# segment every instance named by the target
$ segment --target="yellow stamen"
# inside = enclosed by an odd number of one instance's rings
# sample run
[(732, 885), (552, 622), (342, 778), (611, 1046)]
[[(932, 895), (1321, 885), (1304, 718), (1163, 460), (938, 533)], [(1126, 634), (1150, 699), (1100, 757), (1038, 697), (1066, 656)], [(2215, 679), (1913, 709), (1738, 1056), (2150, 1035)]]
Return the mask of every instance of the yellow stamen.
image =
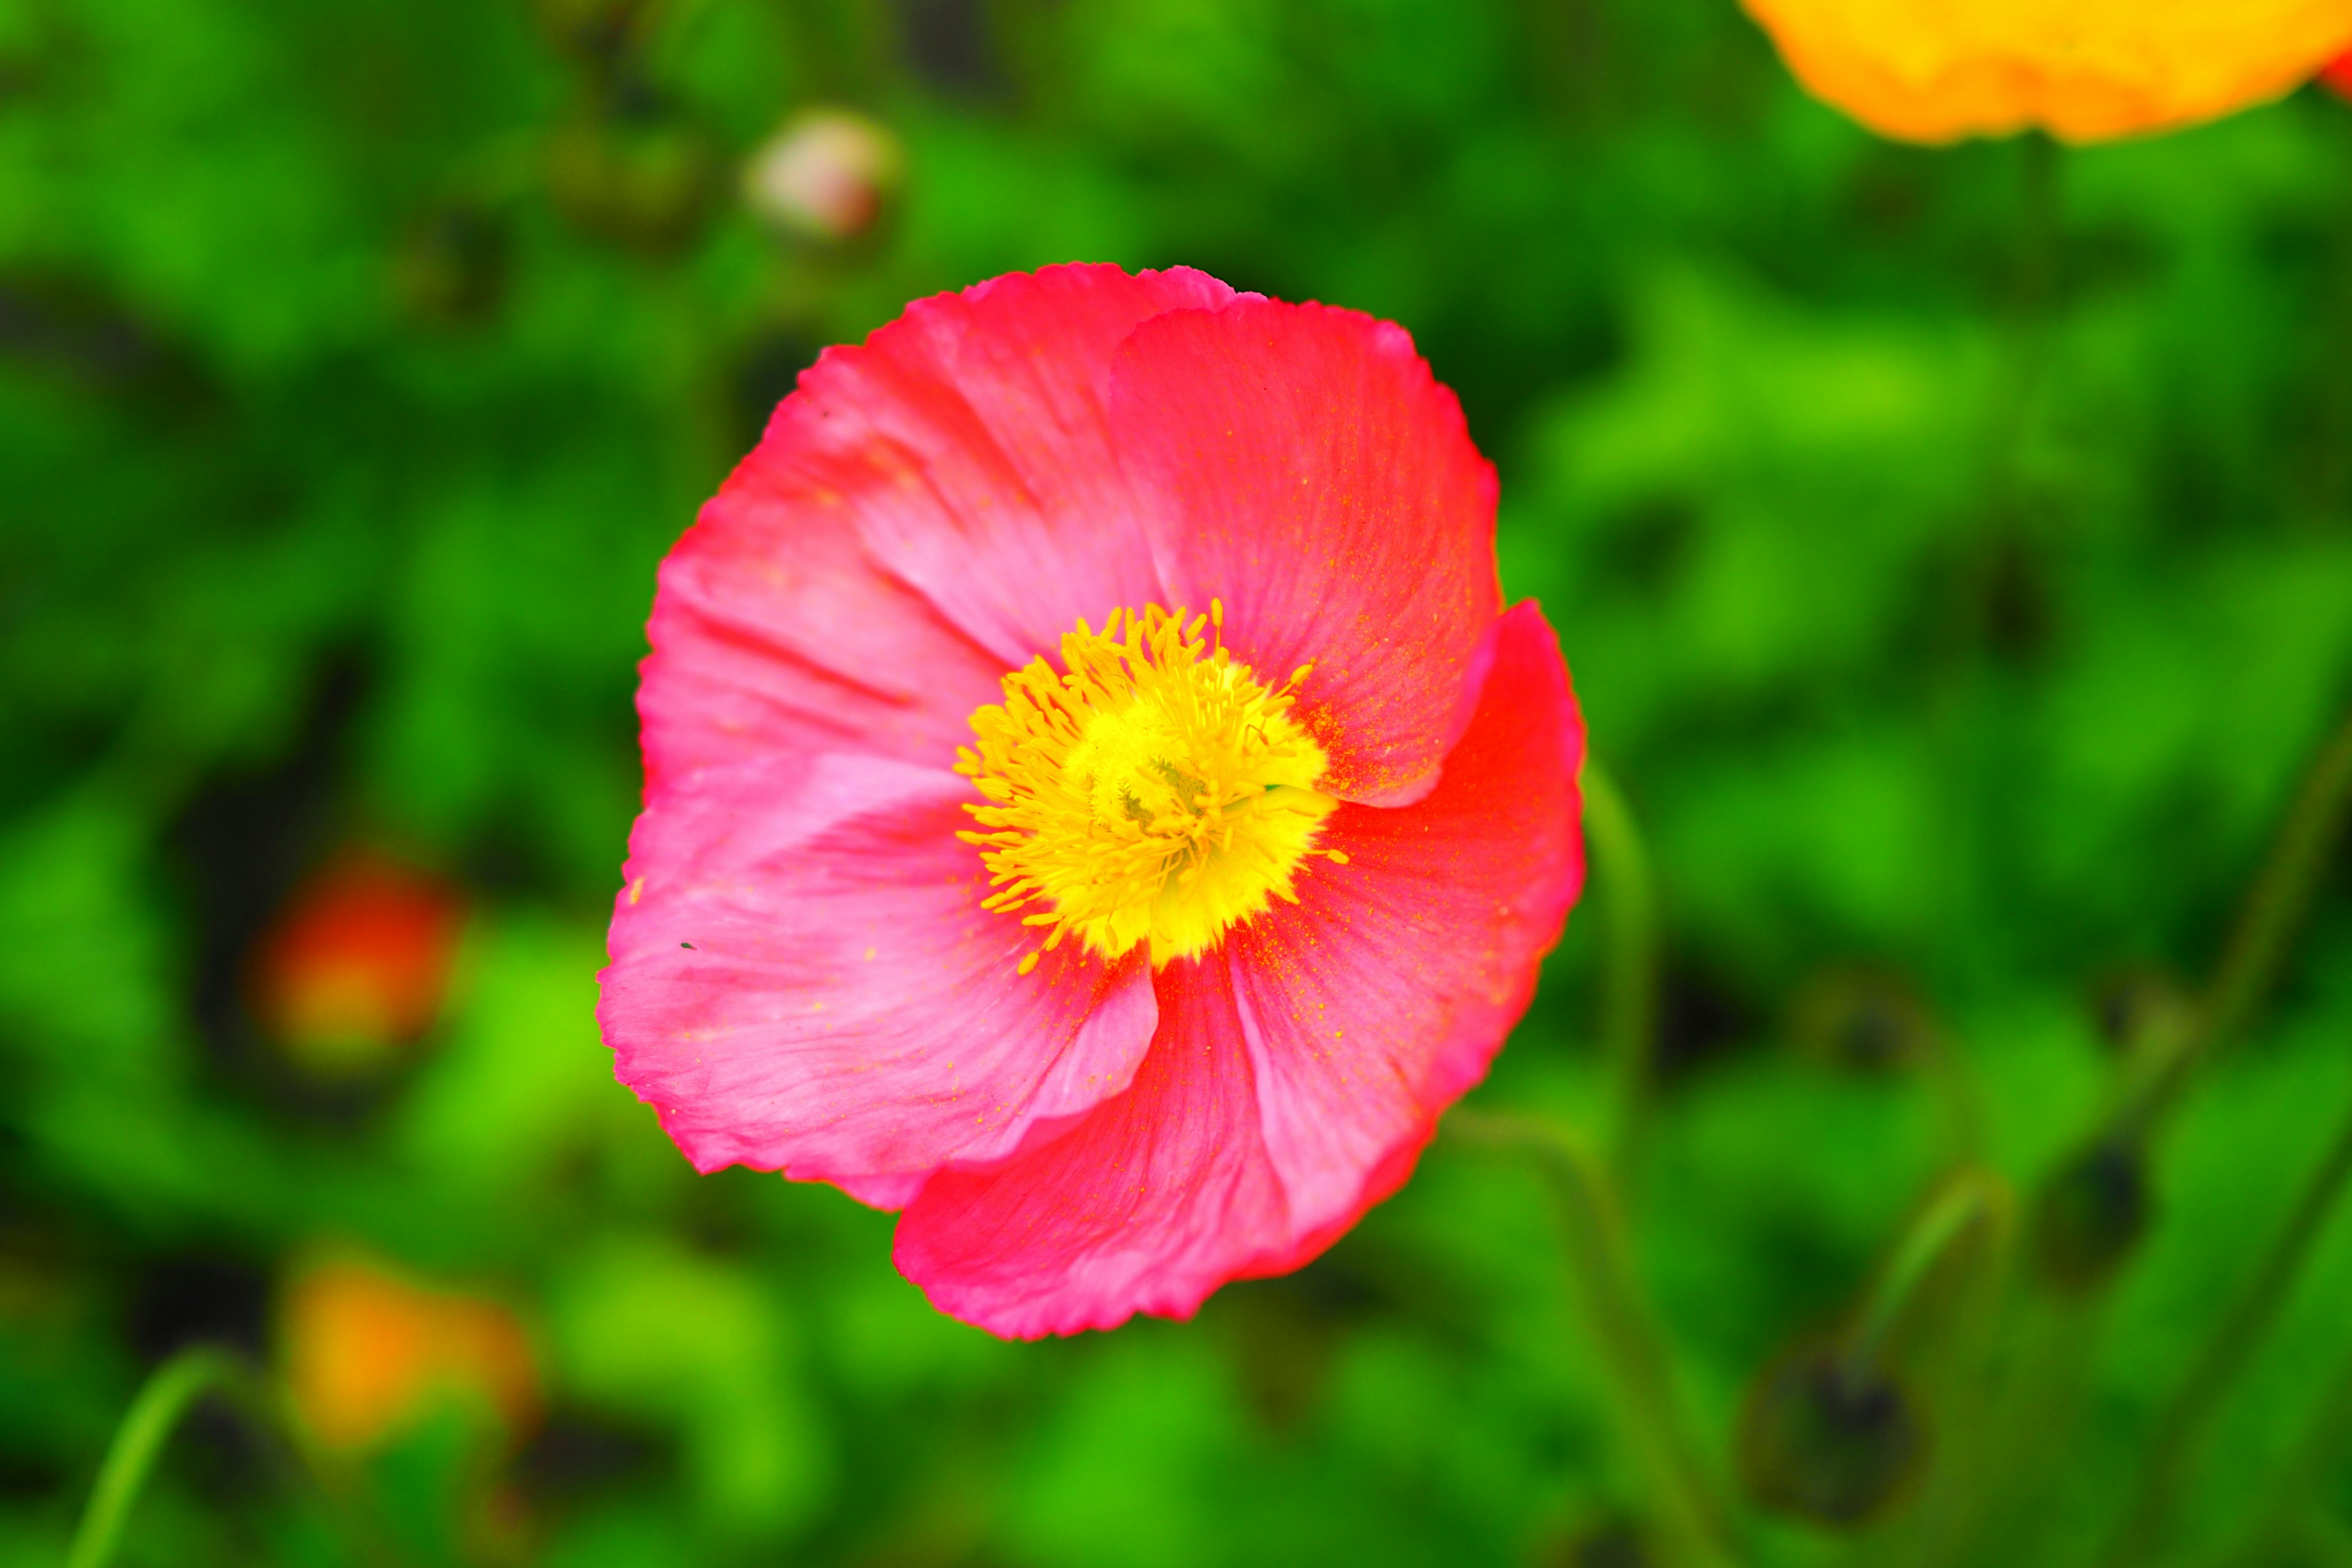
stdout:
[(971, 718), (976, 746), (959, 750), (957, 771), (972, 779), (986, 803), (967, 806), (983, 830), (961, 835), (981, 849), (993, 886), (982, 906), (1050, 931), (1020, 972), (1074, 933), (1092, 953), (1115, 959), (1147, 941), (1154, 967), (1208, 951), (1229, 928), (1265, 911), (1274, 898), (1295, 902), (1294, 876), (1309, 855), (1341, 856), (1314, 848), (1323, 820), (1338, 803), (1317, 788), (1328, 766), (1325, 752), (1289, 713), (1303, 668), (1271, 691), (1221, 646), (1222, 604), (1202, 616), (1150, 605), (1139, 613), (1114, 609), (1098, 634), (1083, 620), (1061, 640), (1062, 673), (1042, 658), (1003, 678), (1004, 703), (981, 707)]

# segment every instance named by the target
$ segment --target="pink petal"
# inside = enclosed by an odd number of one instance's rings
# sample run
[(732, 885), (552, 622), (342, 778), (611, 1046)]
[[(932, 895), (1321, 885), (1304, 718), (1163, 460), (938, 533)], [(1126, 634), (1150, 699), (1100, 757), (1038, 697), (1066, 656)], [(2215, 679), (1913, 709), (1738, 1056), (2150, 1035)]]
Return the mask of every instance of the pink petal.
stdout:
[(1222, 1282), (1298, 1267), (1404, 1181), (1443, 1109), (1478, 1079), (1530, 999), (1540, 958), (1557, 939), (1583, 873), (1577, 787), (1582, 731), (1554, 636), (1532, 604), (1496, 623), (1473, 719), (1433, 793), (1406, 809), (1346, 805), (1328, 819), (1325, 843), (1348, 854), (1346, 865), (1318, 862), (1299, 884), (1300, 904), (1261, 916), (1199, 963), (1178, 963), (1160, 975), (1160, 1028), (1130, 1088), (1068, 1127), (1039, 1121), (1018, 1152), (992, 1166), (944, 1170), (908, 1205), (898, 1229), (898, 1266), (943, 1310), (1013, 1338), (1112, 1326), (1137, 1311), (1185, 1317)]
[(739, 468), (662, 563), (638, 700), (649, 791), (672, 775), (770, 756), (846, 749), (938, 765), (967, 741), (972, 709), (998, 698), (1002, 664), (962, 635), (929, 601), (880, 572), (838, 508), (827, 511), (783, 476), (780, 451), (764, 443)]
[(1163, 311), (1223, 305), (1234, 296), (1223, 283), (1187, 268), (1131, 277), (1112, 266), (1071, 266), (1003, 276), (966, 291), (919, 301), (859, 351), (834, 351), (811, 373), (800, 417), (813, 442), (874, 476), (873, 503), (857, 507), (861, 534), (891, 573), (918, 588), (1010, 668), (1052, 647), (1082, 615), (1097, 625), (1108, 609), (1154, 602), (1162, 593), (1135, 498), (1119, 473), (1103, 400), (1115, 352), (1138, 324)]
[(777, 410), (762, 439), (664, 563), (640, 700), (649, 773), (661, 774), (793, 749), (860, 749), (916, 761), (943, 762), (967, 736), (971, 710), (997, 698), (1001, 673), (1051, 647), (1079, 619), (1164, 598), (1134, 498), (1118, 469), (1102, 399), (1114, 352), (1138, 323), (1164, 310), (1217, 306), (1234, 297), (1224, 285), (1189, 268), (1130, 276), (1111, 266), (1061, 266), (919, 301), (858, 346), (829, 349)]
[(1402, 329), (1353, 311), (1240, 298), (1218, 310), (1173, 311), (1140, 325), (1120, 351), (1113, 374), (1111, 413), (1127, 473), (1147, 500), (1155, 550), (1172, 600), (1201, 610), (1213, 595), (1224, 603), (1227, 644), (1264, 679), (1277, 682), (1312, 660), (1300, 707), (1332, 756), (1336, 794), (1373, 805), (1404, 805), (1426, 794), (1468, 716), (1480, 641), (1501, 607), (1494, 552), (1495, 474), (1473, 445), (1454, 395), (1435, 382)]
[(1127, 1088), (1153, 1032), (1157, 1009), (1142, 955), (1108, 968), (1067, 943), (1024, 977), (1015, 968), (1039, 933), (977, 907), (984, 877), (976, 851), (958, 839), (971, 787), (956, 775), (880, 758), (833, 753), (765, 759), (667, 781), (639, 819), (611, 935), (600, 1019), (623, 1080), (658, 1110), (664, 1128), (701, 1171), (737, 1163), (835, 1183), (885, 1207), (905, 1202), (927, 1173), (950, 1160), (991, 1160), (1012, 1153), (1033, 1121), (1071, 1116)]
[(1496, 624), (1492, 664), (1471, 723), (1432, 794), (1397, 811), (1345, 805), (1327, 821), (1323, 845), (1347, 854), (1345, 865), (1320, 864), (1298, 884), (1299, 907), (1240, 929), (1227, 943), (1241, 1019), (1250, 1047), (1265, 1145), (1298, 1227), (1350, 1223), (1365, 1207), (1363, 1172), (1401, 1147), (1425, 1140), (1438, 1113), (1479, 1079), (1531, 999), (1541, 957), (1555, 944), (1583, 879), (1580, 790), (1583, 731), (1557, 639), (1533, 603), (1517, 605)]
[(1041, 1126), (1020, 1154), (989, 1168), (944, 1170), (925, 1185), (899, 1219), (895, 1255), (898, 1268), (942, 1310), (1006, 1337), (1025, 1338), (1115, 1326), (1137, 1311), (1187, 1317), (1216, 1286), (1260, 1263), (1259, 1273), (1289, 1267), (1287, 1207), (1259, 1139), (1254, 1076), (1219, 955), (1201, 963), (1180, 961), (1162, 973), (1160, 1033), (1129, 1091), (1096, 1109), (1065, 1133)]

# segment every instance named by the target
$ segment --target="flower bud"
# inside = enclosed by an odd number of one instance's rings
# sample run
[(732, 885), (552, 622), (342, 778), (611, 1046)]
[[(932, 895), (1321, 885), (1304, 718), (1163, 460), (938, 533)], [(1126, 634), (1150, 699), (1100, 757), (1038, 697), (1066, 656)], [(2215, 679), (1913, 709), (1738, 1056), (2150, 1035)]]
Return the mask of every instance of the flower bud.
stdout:
[(797, 114), (755, 151), (743, 168), (742, 190), (747, 207), (764, 222), (783, 232), (827, 240), (847, 239), (871, 228), (903, 175), (904, 154), (899, 142), (887, 127), (866, 116), (844, 109), (815, 109)]
[(379, 1070), (433, 1026), (444, 1004), (466, 911), (459, 890), (430, 874), (373, 851), (351, 850), (333, 860), (296, 890), (254, 951), (248, 990), (255, 1020), (298, 1068), (320, 1079), (349, 1079)]
[(1911, 1397), (1885, 1369), (1851, 1357), (1837, 1342), (1807, 1342), (1769, 1366), (1751, 1388), (1742, 1416), (1738, 1447), (1743, 1477), (1751, 1494), (1765, 1507), (1833, 1527), (1853, 1527), (1882, 1512), (1925, 1472), (1929, 1438)]
[(1790, 1026), (1793, 1038), (1804, 1054), (1842, 1069), (1866, 1073), (1896, 1070), (1915, 1064), (1935, 1049), (1934, 1027), (1927, 1009), (1908, 985), (1894, 974), (1862, 969), (1834, 969), (1817, 975), (1801, 989), (1792, 1009)]
[(2070, 1293), (2086, 1293), (2103, 1288), (2127, 1258), (2147, 1226), (2151, 1206), (2145, 1157), (2136, 1142), (2121, 1137), (2107, 1137), (2077, 1153), (2046, 1180), (2034, 1203), (2031, 1253), (2039, 1273), (2052, 1284)]

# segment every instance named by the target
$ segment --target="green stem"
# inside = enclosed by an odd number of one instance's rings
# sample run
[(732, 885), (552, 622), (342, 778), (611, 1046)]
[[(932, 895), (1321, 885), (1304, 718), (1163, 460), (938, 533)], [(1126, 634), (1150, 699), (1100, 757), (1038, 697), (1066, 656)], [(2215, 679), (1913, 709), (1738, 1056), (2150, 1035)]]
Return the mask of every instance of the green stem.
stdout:
[(1606, 769), (1589, 756), (1583, 769), (1584, 822), (1593, 866), (1603, 889), (1605, 935), (1602, 1033), (1604, 1063), (1611, 1110), (1609, 1131), (1612, 1155), (1622, 1169), (1640, 1132), (1651, 1084), (1658, 1009), (1659, 938), (1655, 886), (1647, 850), (1625, 798)]
[[(2011, 1202), (2007, 1184), (1985, 1168), (1963, 1164), (1944, 1179), (1927, 1204), (1915, 1213), (1871, 1282), (1836, 1348), (1849, 1388), (1885, 1386), (1898, 1349), (1910, 1375), (1904, 1381), (1934, 1416), (1933, 1452), (1923, 1491), (1895, 1527), (1859, 1542), (1843, 1561), (1850, 1568), (1927, 1568), (1959, 1556), (1960, 1532), (1969, 1522), (1966, 1509), (1980, 1500), (1979, 1474), (1991, 1399), (1993, 1291)], [(1939, 1295), (1944, 1306), (1932, 1340), (1920, 1332), (1922, 1318)], [(1946, 1288), (1931, 1294), (1930, 1285), (1941, 1275)]]
[(2246, 1025), (2274, 984), (2294, 935), (2310, 904), (2352, 805), (2352, 714), (2312, 763), (2221, 961), (2202, 1004), (2201, 1034), (2211, 1040), (2226, 1041)]
[(183, 1417), (208, 1393), (225, 1395), (257, 1423), (282, 1434), (331, 1509), (336, 1527), (357, 1548), (354, 1560), (388, 1564), (394, 1561), (381, 1534), (347, 1514), (348, 1502), (328, 1471), (327, 1462), (289, 1418), (268, 1384), (240, 1357), (215, 1346), (195, 1346), (179, 1352), (158, 1368), (142, 1386), (115, 1432), (67, 1555), (64, 1568), (106, 1568), (148, 1478)]
[[(2145, 1061), (2099, 1137), (2142, 1147), (2205, 1058), (2245, 1026), (2273, 984), (2352, 805), (2352, 717), (2313, 761), (2249, 892), (2208, 986), (2188, 1016), (2147, 1043)], [(2135, 1500), (2126, 1511), (2103, 1562), (2126, 1565), (2160, 1527), (2171, 1497), (2200, 1441), (2205, 1422), (2268, 1326), (2341, 1184), (2352, 1152), (2352, 1122), (2347, 1122), (2245, 1296), (2219, 1330), (2158, 1426)], [(2013, 1379), (2009, 1403), (2023, 1419), (2012, 1428), (2025, 1444), (2071, 1428), (2073, 1397), (2058, 1397), (2059, 1384), (2080, 1381), (2082, 1358), (2060, 1354)], [(2105, 1293), (2095, 1289), (2053, 1321), (2087, 1331)], [(2030, 1467), (2011, 1465), (2011, 1474), (2023, 1476)]]
[(2311, 763), (2237, 920), (2191, 1022), (2161, 1052), (2118, 1120), (2125, 1125), (2151, 1123), (2171, 1105), (2200, 1061), (2215, 1048), (2226, 1045), (2251, 1021), (2274, 984), (2352, 810), (2352, 715)]
[(216, 1348), (198, 1347), (180, 1352), (156, 1371), (141, 1390), (114, 1436), (68, 1554), (65, 1568), (102, 1568), (110, 1559), (127, 1519), (151, 1470), (184, 1415), (205, 1394), (217, 1391), (247, 1402), (257, 1394), (250, 1372), (235, 1357)]
[(2064, 146), (2046, 133), (2030, 132), (2021, 139), (2021, 153), (2023, 160), (2018, 300), (2021, 316), (2036, 323), (2048, 316), (2062, 283)]
[(2252, 1281), (2221, 1323), (2160, 1419), (2141, 1471), (2138, 1488), (2101, 1561), (2110, 1568), (2132, 1568), (2152, 1556), (2172, 1501), (2182, 1491), (2214, 1413), (2282, 1310), (2306, 1260), (2352, 1176), (2352, 1110), (2347, 1110), (2321, 1162), (2309, 1176), (2284, 1227), (2263, 1258)]
[(1734, 1560), (1727, 1544), (1727, 1510), (1717, 1499), (1675, 1396), (1671, 1359), (1625, 1247), (1613, 1187), (1603, 1164), (1567, 1129), (1531, 1116), (1455, 1109), (1444, 1122), (1448, 1134), (1467, 1142), (1532, 1156), (1552, 1189), (1559, 1212), (1574, 1291), (1604, 1373), (1611, 1412), (1641, 1474), (1669, 1563), (1675, 1568), (1724, 1568)]
[(1875, 1366), (1892, 1338), (1916, 1307), (1923, 1285), (1969, 1234), (1992, 1222), (2000, 1207), (2000, 1193), (1989, 1174), (1969, 1169), (1952, 1178), (1906, 1231), (1867, 1294), (1847, 1338), (1845, 1354), (1857, 1371)]

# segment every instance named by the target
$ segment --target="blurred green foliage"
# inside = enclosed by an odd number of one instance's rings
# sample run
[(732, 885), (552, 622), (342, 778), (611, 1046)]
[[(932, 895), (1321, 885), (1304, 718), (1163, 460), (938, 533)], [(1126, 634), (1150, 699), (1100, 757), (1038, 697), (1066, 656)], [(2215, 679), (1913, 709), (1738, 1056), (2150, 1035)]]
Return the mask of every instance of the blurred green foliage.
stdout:
[[(1228, 1289), (1195, 1321), (1015, 1348), (939, 1318), (889, 1269), (887, 1218), (749, 1172), (695, 1178), (609, 1071), (592, 1017), (602, 922), (636, 798), (632, 688), (656, 563), (819, 346), (865, 333), (917, 295), (1068, 258), (1202, 266), (1239, 287), (1360, 307), (1407, 324), (1503, 470), (1503, 574), (1559, 626), (1595, 738), (1652, 838), (1667, 930), (1657, 1098), (1630, 1175), (1632, 1247), (1680, 1356), (1676, 1384), (1727, 1488), (1743, 1390), (1853, 1300), (1939, 1170), (1972, 1156), (2029, 1192), (2092, 1129), (2126, 1068), (2100, 1026), (2110, 977), (2190, 987), (2207, 972), (2303, 770), (2352, 700), (2352, 107), (2314, 90), (2200, 132), (2105, 148), (1888, 146), (1805, 100), (1727, 0), (0, 0), (0, 1561), (57, 1562), (114, 1420), (160, 1354), (200, 1338), (286, 1356), (278, 1292), (303, 1258), (341, 1247), (511, 1308), (537, 1342), (545, 1414), (502, 1440), (462, 1401), (400, 1428), (356, 1463), (392, 1560), (626, 1568), (782, 1562), (897, 1567), (1629, 1563), (1645, 1518), (1533, 1174), (1440, 1142), (1410, 1188), (1302, 1275)], [(1754, 1563), (2083, 1562), (2121, 1509), (2158, 1413), (2251, 1274), (2352, 1095), (2352, 879), (2337, 849), (2273, 1001), (2156, 1142), (2151, 1230), (2112, 1291), (2086, 1303), (2014, 1279), (1985, 1355), (2042, 1380), (2049, 1399), (2004, 1428), (1959, 1362), (1918, 1374), (1932, 1474), (1858, 1534), (1762, 1521), (1740, 1538)], [(444, 1021), (384, 1079), (322, 1088), (275, 1057), (246, 1005), (246, 953), (308, 869), (349, 840), (389, 844), (464, 884), (474, 911)], [(2330, 1224), (2181, 1488), (2158, 1556), (2247, 1568), (2352, 1562), (2352, 1455), (2301, 1444), (2352, 1354), (2352, 1230)], [(331, 1523), (255, 1436), (222, 1419), (184, 1436), (125, 1544), (133, 1563), (341, 1562)], [(736, 195), (739, 162), (797, 108), (857, 106), (905, 140), (909, 173), (872, 232), (831, 244), (764, 232)], [(1593, 1115), (1597, 921), (1585, 913), (1481, 1102)], [(1970, 1444), (1999, 1449), (2011, 1483), (1970, 1533), (1936, 1466)]]

